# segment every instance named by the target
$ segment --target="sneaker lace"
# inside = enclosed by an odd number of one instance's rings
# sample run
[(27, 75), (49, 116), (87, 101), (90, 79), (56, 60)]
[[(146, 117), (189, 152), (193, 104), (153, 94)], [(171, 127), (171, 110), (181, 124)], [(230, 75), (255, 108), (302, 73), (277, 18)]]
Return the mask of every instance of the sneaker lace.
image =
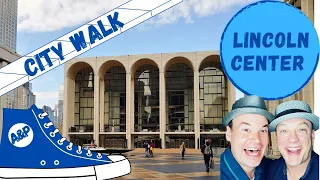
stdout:
[[(59, 129), (56, 129), (52, 132), (50, 132), (50, 136), (53, 137), (55, 137), (56, 134), (59, 133)], [(54, 125), (51, 121), (47, 123), (44, 123), (44, 128), (48, 129), (49, 127)], [(66, 138), (64, 137), (59, 140), (56, 142), (60, 145), (63, 145), (63, 142), (66, 141)], [(47, 116), (49, 115), (47, 114), (49, 113), (45, 112), (41, 114), (39, 114), (39, 118), (42, 119)], [(66, 146), (67, 150), (71, 151), (73, 146), (73, 144), (71, 141), (67, 147)], [(82, 149), (84, 149), (80, 146), (78, 146), (78, 148), (76, 152), (78, 153), (76, 154), (82, 154)], [(89, 157), (93, 156), (92, 155), (91, 151), (88, 148), (86, 155)], [(99, 159), (103, 158), (102, 157), (101, 153), (96, 153), (98, 154), (97, 157)]]

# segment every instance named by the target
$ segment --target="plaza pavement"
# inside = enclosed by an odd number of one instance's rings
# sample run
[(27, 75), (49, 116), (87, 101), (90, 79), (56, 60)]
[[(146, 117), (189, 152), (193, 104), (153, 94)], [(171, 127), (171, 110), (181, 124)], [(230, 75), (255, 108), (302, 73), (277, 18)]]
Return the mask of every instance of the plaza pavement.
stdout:
[(220, 160), (217, 156), (214, 159), (215, 164), (214, 169), (210, 169), (210, 171), (208, 174), (206, 171), (202, 155), (199, 149), (187, 149), (186, 152), (185, 158), (183, 161), (179, 153), (179, 149), (156, 149), (154, 153), (154, 157), (150, 158), (144, 157), (144, 149), (137, 149), (132, 152), (125, 154), (130, 161), (132, 170), (130, 174), (125, 176), (120, 177), (114, 179), (167, 179), (188, 180), (186, 179), (195, 180), (200, 180), (204, 179), (219, 180), (220, 178)]

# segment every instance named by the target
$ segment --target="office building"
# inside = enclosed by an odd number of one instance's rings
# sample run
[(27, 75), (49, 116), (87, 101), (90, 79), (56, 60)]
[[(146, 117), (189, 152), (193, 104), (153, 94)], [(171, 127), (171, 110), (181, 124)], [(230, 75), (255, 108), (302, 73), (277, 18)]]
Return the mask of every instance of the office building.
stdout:
[[(10, 91), (4, 95), (0, 96), (0, 126), (1, 128), (2, 118), (2, 109), (5, 108), (25, 109), (29, 108), (32, 104), (35, 104), (36, 98), (36, 97), (32, 92), (31, 85), (32, 84), (28, 82), (20, 86), (15, 89)], [(1, 45), (0, 46), (0, 68), (5, 66), (9, 64), (15, 60), (20, 58), (21, 56), (8, 48)]]
[(212, 139), (212, 146), (224, 148), (228, 145), (225, 138), (225, 128), (222, 124), (221, 119), (230, 109), (235, 100), (235, 88), (225, 76), (220, 63), (219, 51), (204, 51), (198, 52), (155, 54), (135, 55), (111, 57), (101, 57), (74, 59), (65, 64), (64, 103), (63, 135), (68, 138), (74, 143), (80, 145), (88, 143), (93, 139), (98, 146), (124, 148), (141, 148), (143, 141), (154, 140), (156, 148), (178, 148), (183, 140), (188, 148), (198, 148), (207, 138)]
[(54, 123), (55, 119), (55, 112), (51, 107), (44, 105), (42, 109), (43, 111), (48, 113), (48, 117), (52, 122), (52, 123), (56, 124)]
[(53, 110), (54, 114), (54, 119), (52, 120), (54, 124), (55, 127), (58, 127), (58, 104), (55, 104), (55, 106)]
[(0, 45), (6, 47), (15, 52), (16, 51), (16, 47), (17, 27), (17, 22), (18, 4), (18, 0), (1, 0), (0, 3)]
[(15, 102), (18, 102), (15, 107), (15, 108), (20, 109), (26, 109), (30, 108), (34, 103), (35, 105), (36, 98), (35, 100), (36, 96), (33, 93), (31, 87), (32, 84), (29, 82), (28, 82), (17, 88), (16, 89), (17, 92), (15, 98)]
[[(63, 106), (64, 90), (64, 85), (62, 85), (64, 84), (60, 85), (59, 92), (59, 96), (57, 108), (57, 122), (58, 126), (56, 127), (60, 127), (62, 126), (63, 118)], [(62, 131), (62, 130), (63, 129), (59, 130)]]
[[(1, 96), (0, 97), (0, 112), (1, 116), (0, 121), (2, 120), (2, 108), (15, 108), (17, 104), (16, 103), (15, 101), (17, 93), (17, 89), (13, 90), (11, 90), (11, 91)], [(5, 66), (9, 64), (15, 60), (21, 57), (20, 55), (14, 52), (8, 48), (1, 45), (0, 46), (0, 68)]]

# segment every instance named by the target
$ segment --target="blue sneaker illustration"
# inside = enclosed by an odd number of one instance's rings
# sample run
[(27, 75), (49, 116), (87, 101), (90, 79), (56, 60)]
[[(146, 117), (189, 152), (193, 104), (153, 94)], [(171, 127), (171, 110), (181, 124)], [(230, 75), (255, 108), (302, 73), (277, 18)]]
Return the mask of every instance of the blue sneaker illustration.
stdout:
[(0, 179), (38, 179), (50, 179), (87, 180), (100, 180), (118, 177), (129, 174), (131, 170), (130, 162), (125, 157), (118, 155), (113, 155), (107, 156), (103, 154), (92, 152), (79, 146), (76, 146), (62, 137), (58, 130), (49, 119), (47, 113), (33, 105), (30, 109), (25, 110), (11, 109), (3, 109), (3, 116), (2, 129), (0, 124)]

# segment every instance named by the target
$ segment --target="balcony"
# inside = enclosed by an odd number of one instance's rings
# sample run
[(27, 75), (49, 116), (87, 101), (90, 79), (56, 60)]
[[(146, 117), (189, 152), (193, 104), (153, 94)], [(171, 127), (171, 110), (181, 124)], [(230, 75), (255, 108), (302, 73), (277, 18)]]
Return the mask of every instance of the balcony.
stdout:
[(126, 124), (115, 124), (113, 125), (104, 125), (104, 129), (100, 129), (100, 132), (126, 132)]
[(160, 126), (157, 124), (135, 124), (134, 128), (134, 132), (160, 132)]
[(177, 123), (175, 124), (167, 124), (166, 127), (166, 132), (194, 132), (194, 124), (189, 124)]

